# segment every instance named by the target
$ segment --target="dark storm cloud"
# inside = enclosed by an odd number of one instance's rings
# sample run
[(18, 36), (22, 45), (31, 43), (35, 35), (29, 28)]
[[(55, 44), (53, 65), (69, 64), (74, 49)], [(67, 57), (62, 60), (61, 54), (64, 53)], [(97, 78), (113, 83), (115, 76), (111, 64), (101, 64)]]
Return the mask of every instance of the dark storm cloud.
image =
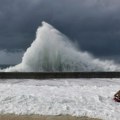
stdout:
[(43, 20), (51, 24), (68, 36), (72, 39), (78, 42), (81, 48), (81, 49), (86, 50), (93, 53), (94, 55), (99, 56), (106, 56), (119, 55), (120, 47), (119, 48), (120, 40), (120, 14), (119, 16), (120, 8), (120, 1), (118, 0), (63, 0), (4, 0), (0, 0), (0, 48), (3, 49), (13, 50), (20, 49), (26, 49), (31, 43), (35, 37), (35, 33), (37, 28), (41, 23)]

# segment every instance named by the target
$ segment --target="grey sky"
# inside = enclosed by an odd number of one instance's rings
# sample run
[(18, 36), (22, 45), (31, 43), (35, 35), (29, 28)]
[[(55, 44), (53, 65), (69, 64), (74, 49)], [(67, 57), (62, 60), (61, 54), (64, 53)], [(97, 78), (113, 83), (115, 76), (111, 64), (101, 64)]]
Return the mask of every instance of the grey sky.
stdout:
[(15, 51), (19, 49), (25, 50), (31, 43), (34, 40), (37, 27), (41, 24), (41, 21), (45, 21), (53, 25), (54, 26), (73, 40), (77, 41), (82, 50), (88, 51), (95, 55), (99, 57), (104, 56), (120, 56), (120, 52), (119, 54), (120, 49), (119, 44), (120, 46), (120, 14), (119, 16), (120, 10), (120, 1), (118, 0), (0, 0), (0, 48), (1, 50), (6, 49), (9, 51)]

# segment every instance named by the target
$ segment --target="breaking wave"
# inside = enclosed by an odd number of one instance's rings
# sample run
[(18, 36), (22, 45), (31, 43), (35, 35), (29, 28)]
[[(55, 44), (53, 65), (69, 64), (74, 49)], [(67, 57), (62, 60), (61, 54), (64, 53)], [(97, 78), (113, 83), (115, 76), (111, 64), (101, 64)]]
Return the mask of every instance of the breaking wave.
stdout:
[(70, 42), (70, 41), (67, 37), (57, 30), (52, 26), (45, 22), (42, 22), (42, 26), (38, 28), (36, 35), (36, 38), (31, 45), (25, 52), (21, 63), (13, 67), (9, 67), (9, 68), (3, 70), (3, 71), (8, 72), (46, 72), (51, 71), (66, 72), (71, 71), (69, 72), (86, 71), (119, 71), (120, 69), (119, 65), (117, 65), (112, 61), (104, 61), (97, 59), (96, 59), (92, 56), (89, 53), (80, 51), (74, 44)]

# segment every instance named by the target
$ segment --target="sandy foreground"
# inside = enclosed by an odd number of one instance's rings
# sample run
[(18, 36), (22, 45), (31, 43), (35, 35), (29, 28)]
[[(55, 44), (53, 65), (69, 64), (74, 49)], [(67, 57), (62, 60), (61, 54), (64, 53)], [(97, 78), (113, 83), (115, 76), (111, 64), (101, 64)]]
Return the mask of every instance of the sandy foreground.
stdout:
[(12, 115), (1, 115), (0, 118), (0, 120), (101, 120), (96, 118), (81, 117), (73, 117), (68, 115), (64, 116), (59, 115), (61, 116), (42, 116), (32, 115), (28, 116), (26, 115), (22, 116)]

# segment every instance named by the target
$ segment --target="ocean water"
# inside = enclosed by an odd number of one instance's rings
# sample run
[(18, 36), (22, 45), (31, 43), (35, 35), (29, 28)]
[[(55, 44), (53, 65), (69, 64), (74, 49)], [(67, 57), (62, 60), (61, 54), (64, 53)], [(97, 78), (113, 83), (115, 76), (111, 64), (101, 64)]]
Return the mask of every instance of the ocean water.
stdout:
[(7, 64), (0, 64), (0, 69), (9, 68), (7, 67), (13, 66), (15, 65)]

